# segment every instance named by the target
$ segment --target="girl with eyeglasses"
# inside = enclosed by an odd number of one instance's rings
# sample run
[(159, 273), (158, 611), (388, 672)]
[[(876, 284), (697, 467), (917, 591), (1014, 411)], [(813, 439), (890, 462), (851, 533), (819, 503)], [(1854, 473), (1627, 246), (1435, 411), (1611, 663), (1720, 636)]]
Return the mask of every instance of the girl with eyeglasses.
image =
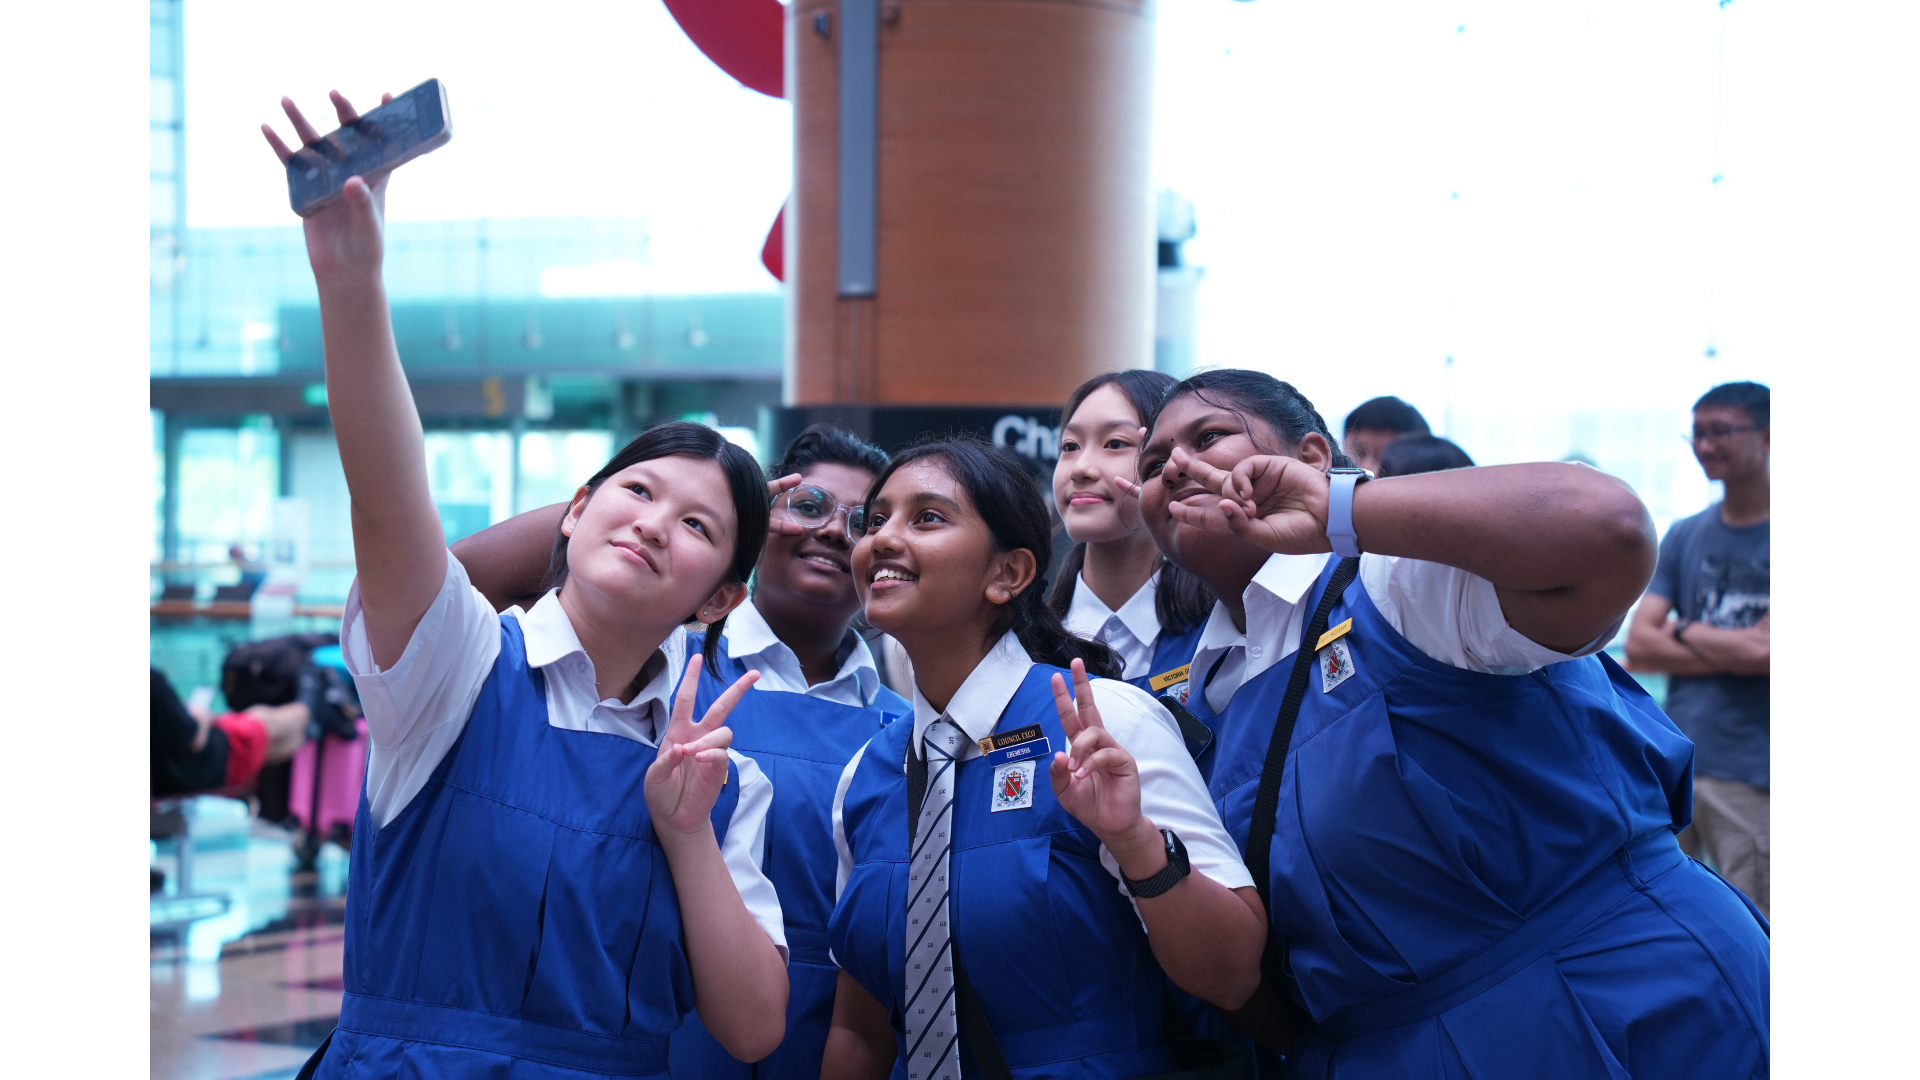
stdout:
[(1602, 653), (1653, 570), (1654, 544), (1646, 510), (1626, 485), (1583, 465), (1533, 464), (1479, 467), (1368, 481), (1347, 463), (1316, 410), (1294, 387), (1258, 372), (1219, 370), (1176, 384), (1154, 417), (1141, 459), (1141, 511), (1167, 557), (1206, 579), (1220, 598), (1198, 646), (1190, 704), (1208, 711), (1221, 739), (1210, 789), (1260, 885), (1273, 931), (1264, 984), (1238, 1021), (1286, 1057), (1288, 1077), (1346, 1079), (1402, 1076), (1747, 1078), (1768, 1073), (1768, 946), (1766, 921), (1737, 892), (1679, 851), (1674, 834), (1689, 822), (1692, 747), (1635, 681)]
[[(774, 785), (764, 844), (764, 869), (778, 891), (789, 952), (790, 994), (785, 1038), (772, 1054), (750, 1066), (732, 1056), (696, 1014), (671, 1038), (670, 1062), (676, 1077), (817, 1078), (831, 1017), (838, 972), (824, 942), (834, 899), (836, 865), (830, 823), (831, 802), (844, 764), (885, 724), (912, 711), (909, 703), (880, 684), (873, 654), (852, 625), (861, 607), (852, 572), (849, 522), (871, 482), (889, 464), (885, 453), (837, 427), (815, 424), (793, 439), (775, 466), (770, 537), (753, 571), (751, 597), (717, 625), (689, 636), (689, 649), (711, 648), (713, 662), (698, 681), (693, 707), (705, 710), (748, 670), (760, 672), (756, 688), (734, 707), (728, 719), (733, 750), (750, 758)], [(532, 577), (546, 564), (541, 536), (564, 507), (555, 506), (520, 516), (456, 545), (455, 552), (497, 589)]]
[[(497, 614), (445, 547), (425, 468), (420, 421), (397, 352), (381, 276), (385, 181), (352, 177), (339, 202), (303, 221), (320, 302), (330, 409), (352, 502), (357, 575), (343, 618), (343, 651), (359, 690), (373, 744), (351, 857), (341, 1018), (307, 1070), (320, 1077), (509, 1075), (532, 1079), (668, 1075), (668, 1037), (697, 1006), (714, 1036), (742, 1059), (765, 1057), (782, 1040), (788, 993), (780, 903), (760, 864), (770, 785), (751, 760), (729, 752), (728, 713), (755, 680), (743, 676), (695, 723), (691, 693), (673, 697), (675, 680), (699, 677), (680, 624), (699, 613), (716, 622), (739, 603), (767, 531), (765, 480), (753, 458), (698, 424), (668, 424), (637, 437), (582, 486), (558, 523), (554, 565), (563, 584), (526, 609)], [(303, 144), (321, 138), (289, 100), (282, 102)], [(332, 98), (343, 126), (358, 115), (337, 92)], [(284, 163), (292, 152), (269, 128), (264, 133)]]
[(852, 563), (870, 622), (905, 645), (915, 676), (913, 714), (877, 733), (846, 767), (832, 806), (841, 883), (827, 938), (842, 972), (822, 1074), (828, 1078), (1137, 1077), (1179, 1067), (1165, 1030), (1166, 982), (1231, 1009), (1253, 992), (1264, 923), (1256, 897), (1171, 716), (1145, 692), (1122, 681), (1110, 649), (1069, 634), (1042, 598), (1052, 530), (1046, 502), (1021, 461), (1006, 449), (962, 439), (920, 445), (897, 455), (867, 491)]

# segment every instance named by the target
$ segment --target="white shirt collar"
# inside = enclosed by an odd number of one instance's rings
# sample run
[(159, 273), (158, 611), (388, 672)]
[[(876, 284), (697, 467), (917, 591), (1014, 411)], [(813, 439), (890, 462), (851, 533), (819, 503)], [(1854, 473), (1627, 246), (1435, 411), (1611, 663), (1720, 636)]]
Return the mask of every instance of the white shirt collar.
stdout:
[[(510, 612), (519, 618), (529, 666), (545, 669), (577, 655), (581, 663), (573, 671), (584, 675), (589, 689), (596, 684), (591, 660), (587, 657), (568, 616), (558, 600), (559, 588), (554, 588), (543, 596), (529, 612), (514, 607)], [(606, 709), (638, 712), (659, 702), (662, 718), (670, 712), (674, 688), (685, 669), (687, 640), (684, 629), (676, 628), (659, 647), (666, 657), (666, 665), (630, 702), (621, 703), (610, 699), (601, 703)]]
[[(752, 600), (738, 606), (728, 617), (724, 632), (729, 658), (742, 659), (770, 654), (779, 656), (800, 684), (794, 691), (803, 693), (808, 689), (797, 656), (787, 644), (779, 639)], [(852, 645), (834, 678), (821, 687), (852, 679), (862, 704), (871, 705), (878, 692), (880, 682), (875, 662), (867, 643), (849, 627), (846, 637), (852, 639)]]
[(1117, 611), (1109, 608), (1085, 582), (1083, 575), (1077, 574), (1072, 602), (1064, 624), (1070, 632), (1097, 640), (1110, 619), (1117, 616), (1122, 624), (1138, 642), (1150, 646), (1156, 641), (1161, 629), (1156, 607), (1157, 584), (1160, 575), (1157, 570)]
[[(977, 756), (978, 741), (993, 731), (1006, 707), (1034, 664), (1014, 632), (1008, 631), (967, 677), (953, 696), (944, 715), (969, 737), (969, 749), (963, 757)], [(928, 703), (916, 684), (914, 691), (914, 752), (918, 755), (928, 727), (943, 714)]]

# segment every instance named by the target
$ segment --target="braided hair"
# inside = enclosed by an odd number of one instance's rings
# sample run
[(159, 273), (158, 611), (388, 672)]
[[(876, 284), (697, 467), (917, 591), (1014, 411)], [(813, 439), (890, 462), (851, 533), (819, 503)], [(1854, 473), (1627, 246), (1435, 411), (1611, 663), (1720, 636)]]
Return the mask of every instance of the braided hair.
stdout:
[[(1052, 526), (1047, 504), (1023, 462), (1011, 451), (969, 436), (921, 442), (894, 456), (888, 467), (876, 477), (865, 498), (869, 505), (877, 499), (888, 478), (903, 465), (938, 458), (965, 493), (990, 532), (997, 551), (1029, 550), (1042, 574), (1052, 559)], [(1039, 576), (1001, 610), (988, 636), (989, 643), (1011, 630), (1035, 662), (1067, 668), (1075, 657), (1082, 660), (1090, 675), (1118, 678), (1123, 668), (1117, 655), (1105, 645), (1078, 637), (1066, 630), (1059, 616), (1045, 601), (1046, 581)]]

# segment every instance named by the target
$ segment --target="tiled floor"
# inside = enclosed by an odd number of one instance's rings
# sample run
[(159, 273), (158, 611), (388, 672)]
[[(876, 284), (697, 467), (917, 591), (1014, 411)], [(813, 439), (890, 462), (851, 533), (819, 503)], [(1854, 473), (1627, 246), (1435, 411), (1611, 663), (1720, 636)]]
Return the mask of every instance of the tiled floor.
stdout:
[(232, 817), (232, 807), (211, 806), (207, 835), (196, 836), (188, 867), (193, 896), (178, 895), (178, 861), (171, 842), (159, 843), (152, 864), (169, 875), (165, 891), (154, 895), (151, 964), (151, 1077), (155, 1080), (278, 1080), (291, 1077), (331, 1029), (340, 1009), (345, 852), (331, 845), (323, 849), (316, 871), (298, 871), (289, 835), (273, 827)]

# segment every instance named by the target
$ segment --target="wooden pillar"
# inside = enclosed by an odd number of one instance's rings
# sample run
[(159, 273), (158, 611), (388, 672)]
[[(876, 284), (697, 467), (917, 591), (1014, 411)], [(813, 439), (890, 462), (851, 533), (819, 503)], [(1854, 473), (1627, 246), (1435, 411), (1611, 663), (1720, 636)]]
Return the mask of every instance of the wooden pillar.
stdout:
[(869, 295), (844, 295), (839, 270), (841, 0), (793, 0), (788, 9), (786, 83), (795, 118), (795, 187), (786, 222), (786, 278), (791, 287), (787, 405), (1057, 405), (1078, 383), (1103, 370), (1152, 366), (1155, 244), (1149, 182), (1153, 16), (1150, 0), (861, 0), (845, 0), (853, 11), (877, 9), (876, 265)]

